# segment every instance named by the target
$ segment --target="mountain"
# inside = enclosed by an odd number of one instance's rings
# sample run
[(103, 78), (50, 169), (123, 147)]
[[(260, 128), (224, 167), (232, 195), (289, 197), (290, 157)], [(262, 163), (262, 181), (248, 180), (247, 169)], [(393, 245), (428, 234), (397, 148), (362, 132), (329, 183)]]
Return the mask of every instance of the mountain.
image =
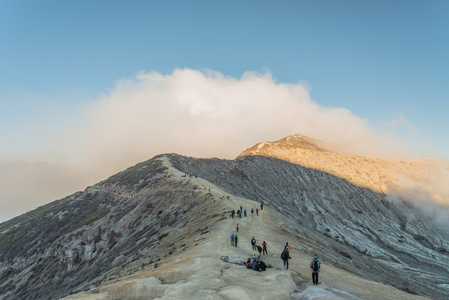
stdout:
[[(315, 299), (319, 298), (340, 299), (441, 299), (449, 297), (449, 251), (448, 234), (431, 215), (420, 208), (416, 198), (408, 198), (410, 187), (402, 188), (403, 180), (426, 184), (433, 178), (437, 181), (442, 178), (447, 164), (441, 161), (424, 159), (408, 160), (361, 157), (335, 153), (327, 144), (299, 135), (271, 143), (262, 143), (246, 150), (236, 160), (202, 159), (172, 154), (160, 155), (130, 168), (86, 189), (0, 224), (0, 299), (52, 299), (64, 297), (68, 299), (180, 299)], [(249, 242), (252, 236), (268, 243), (268, 254), (262, 259), (274, 267), (260, 273), (245, 269), (242, 265), (223, 262), (220, 258), (227, 256), (230, 262), (245, 261), (252, 251)], [(315, 253), (323, 263), (318, 286), (311, 286), (308, 262)], [(292, 247), (289, 271), (276, 268), (285, 242)], [(238, 222), (240, 226), (238, 248), (231, 247), (229, 238)], [(232, 220), (229, 213), (241, 205), (247, 210), (248, 216)], [(262, 200), (265, 208), (257, 215), (249, 210), (259, 208)], [(444, 197), (444, 192), (430, 193), (421, 195)]]

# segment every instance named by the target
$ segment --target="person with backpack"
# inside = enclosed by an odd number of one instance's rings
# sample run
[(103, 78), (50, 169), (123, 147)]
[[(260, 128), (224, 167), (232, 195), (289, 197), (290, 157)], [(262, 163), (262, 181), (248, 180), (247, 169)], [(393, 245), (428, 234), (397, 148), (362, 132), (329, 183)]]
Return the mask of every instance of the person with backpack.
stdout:
[(284, 264), (284, 269), (289, 269), (289, 264), (288, 260), (290, 259), (290, 255), (289, 253), (291, 248), (290, 247), (287, 242), (282, 253), (281, 254), (280, 258), (283, 260)]
[(310, 264), (310, 267), (312, 271), (312, 280), (314, 285), (318, 285), (318, 274), (320, 271), (320, 267), (321, 263), (319, 260), (317, 255), (315, 255)]
[(259, 265), (259, 263), (257, 259), (253, 259), (252, 264), (252, 268), (254, 271), (258, 271), (260, 270)]
[(235, 247), (237, 247), (238, 239), (237, 233), (236, 235), (235, 233), (234, 239), (234, 243)]
[(244, 213), (244, 217), (247, 217), (247, 213), (245, 208)]
[(235, 210), (233, 210), (231, 214), (232, 219), (234, 219), (235, 214)]
[(256, 215), (258, 216), (259, 209), (257, 207), (256, 210)]
[(236, 229), (237, 233), (239, 230), (239, 224), (237, 222)]
[(258, 245), (255, 245), (255, 247), (257, 251), (257, 253), (258, 251), (260, 256), (262, 253), (262, 247)]
[(231, 246), (234, 246), (234, 240), (235, 238), (234, 233), (232, 233), (231, 238)]
[(262, 246), (263, 250), (262, 254), (264, 254), (268, 255), (267, 250), (267, 245), (265, 241), (263, 241)]

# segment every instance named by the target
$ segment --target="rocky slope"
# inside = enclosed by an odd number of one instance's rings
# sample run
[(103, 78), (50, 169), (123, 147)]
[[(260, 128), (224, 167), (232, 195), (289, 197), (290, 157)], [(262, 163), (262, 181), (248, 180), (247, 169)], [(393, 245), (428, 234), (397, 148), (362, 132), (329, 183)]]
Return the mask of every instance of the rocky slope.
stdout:
[[(172, 154), (161, 155), (126, 170), (81, 192), (42, 207), (0, 225), (0, 299), (53, 299), (83, 291), (87, 291), (70, 298), (120, 299), (164, 298), (257, 299), (283, 298), (310, 299), (319, 297), (375, 299), (412, 299), (415, 294), (437, 299), (449, 298), (449, 254), (448, 234), (403, 195), (392, 201), (382, 188), (384, 181), (399, 185), (397, 169), (419, 180), (424, 173), (414, 171), (420, 163), (403, 164), (401, 160), (388, 163), (381, 159), (357, 157), (330, 152), (329, 146), (297, 135), (269, 146), (262, 144), (246, 151), (237, 160), (199, 159)], [(266, 239), (274, 253), (265, 259), (274, 266), (286, 240), (294, 249), (291, 272), (272, 269), (259, 275), (256, 271), (241, 275), (245, 270), (240, 266), (223, 263), (218, 259), (223, 255), (235, 255), (244, 259), (252, 249), (248, 244), (251, 234)], [(326, 267), (321, 276), (323, 284), (319, 290), (309, 286), (308, 259), (317, 252)], [(230, 210), (240, 205), (254, 207), (263, 200), (266, 207), (259, 220), (253, 215), (240, 221), (228, 218)], [(242, 222), (241, 248), (232, 248), (227, 241), (237, 222)], [(185, 172), (196, 175), (185, 177)], [(393, 185), (385, 184), (389, 190)]]

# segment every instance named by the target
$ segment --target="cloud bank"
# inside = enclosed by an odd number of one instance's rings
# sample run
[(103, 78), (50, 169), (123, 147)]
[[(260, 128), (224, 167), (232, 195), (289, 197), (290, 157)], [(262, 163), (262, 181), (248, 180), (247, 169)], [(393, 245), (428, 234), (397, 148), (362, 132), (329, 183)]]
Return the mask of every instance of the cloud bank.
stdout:
[[(171, 74), (149, 73), (141, 72), (132, 77), (119, 80), (111, 90), (91, 103), (81, 99), (78, 106), (63, 110), (60, 105), (44, 105), (32, 124), (34, 129), (29, 129), (24, 136), (16, 136), (16, 140), (8, 142), (14, 150), (20, 148), (20, 158), (46, 161), (58, 166), (71, 168), (73, 174), (83, 174), (79, 180), (74, 180), (67, 188), (67, 194), (83, 188), (132, 165), (162, 153), (176, 153), (197, 157), (235, 158), (242, 151), (258, 142), (273, 141), (297, 133), (325, 141), (345, 153), (381, 156), (401, 155), (401, 144), (391, 132), (383, 133), (373, 131), (368, 121), (360, 118), (346, 108), (324, 107), (313, 101), (307, 88), (300, 83), (292, 84), (278, 83), (269, 72), (265, 73), (246, 72), (239, 79), (209, 70), (175, 69)], [(36, 201), (31, 195), (20, 202), (29, 209), (54, 199), (52, 194), (43, 193)], [(6, 209), (15, 205), (11, 200), (18, 198), (12, 192), (7, 195), (0, 192), (0, 201)], [(21, 182), (18, 190), (36, 189), (31, 180)], [(48, 185), (53, 185), (50, 179)], [(12, 186), (20, 183), (14, 182)]]
[(80, 123), (76, 126), (54, 147), (59, 152), (52, 155), (63, 161), (115, 170), (149, 158), (157, 154), (171, 152), (198, 157), (209, 157), (234, 158), (242, 151), (258, 142), (276, 140), (292, 134), (299, 133), (328, 142), (345, 152), (367, 155), (390, 155), (400, 147), (393, 137), (370, 130), (368, 121), (359, 118), (344, 108), (323, 107), (312, 101), (308, 90), (302, 85), (277, 83), (269, 73), (262, 74), (251, 72), (245, 73), (240, 79), (229, 77), (214, 71), (200, 71), (188, 69), (177, 69), (171, 74), (163, 75), (156, 72), (138, 74), (132, 78), (120, 80), (110, 92), (99, 99), (80, 116)]

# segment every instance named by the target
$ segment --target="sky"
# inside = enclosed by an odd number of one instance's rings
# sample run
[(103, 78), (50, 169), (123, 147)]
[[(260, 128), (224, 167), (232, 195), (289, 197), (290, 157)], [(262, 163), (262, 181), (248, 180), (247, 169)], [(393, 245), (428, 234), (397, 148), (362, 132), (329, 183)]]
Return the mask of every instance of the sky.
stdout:
[[(0, 6), (0, 167), (20, 160), (28, 163), (47, 162), (58, 168), (70, 168), (90, 179), (71, 188), (78, 189), (160, 153), (172, 152), (199, 157), (234, 158), (242, 151), (258, 142), (276, 140), (292, 134), (301, 133), (342, 147), (343, 151), (353, 154), (404, 157), (435, 157), (449, 161), (449, 119), (445, 116), (449, 110), (449, 1), (130, 1), (22, 1), (2, 0)], [(0, 203), (6, 203), (13, 193), (0, 192)], [(29, 196), (25, 202), (37, 205)], [(23, 179), (16, 175), (16, 183)]]

